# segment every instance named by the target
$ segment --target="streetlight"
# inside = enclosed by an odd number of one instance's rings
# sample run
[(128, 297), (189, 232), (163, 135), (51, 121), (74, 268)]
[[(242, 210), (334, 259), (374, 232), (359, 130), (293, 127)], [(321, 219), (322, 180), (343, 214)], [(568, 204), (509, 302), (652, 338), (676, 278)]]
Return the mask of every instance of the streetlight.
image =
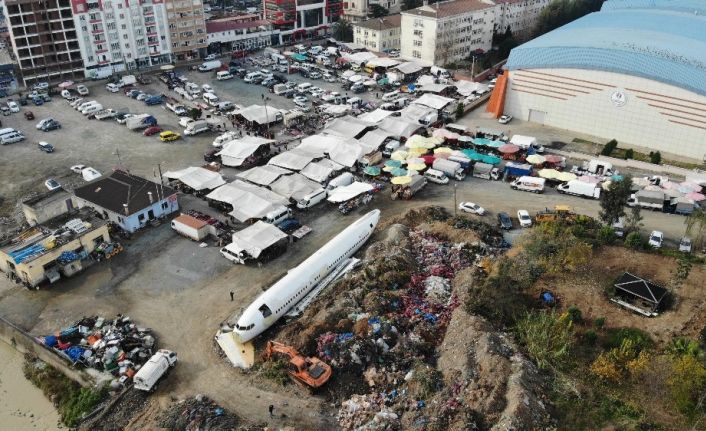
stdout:
[(270, 101), (270, 98), (265, 96), (264, 94), (261, 94), (262, 99), (264, 103), (266, 116), (267, 137), (269, 140), (270, 136), (269, 119), (269, 116), (267, 106), (267, 102)]

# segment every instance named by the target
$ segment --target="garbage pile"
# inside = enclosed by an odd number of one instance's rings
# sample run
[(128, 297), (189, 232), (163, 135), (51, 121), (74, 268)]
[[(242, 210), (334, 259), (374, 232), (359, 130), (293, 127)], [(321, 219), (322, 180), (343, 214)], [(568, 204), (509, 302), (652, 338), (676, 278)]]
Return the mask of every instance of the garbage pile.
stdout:
[(209, 430), (214, 431), (228, 431), (235, 430), (241, 420), (235, 415), (229, 412), (204, 395), (197, 395), (197, 396), (186, 399), (173, 404), (157, 418), (159, 428), (175, 431)]
[(150, 329), (139, 327), (131, 321), (130, 317), (119, 315), (111, 321), (99, 316), (82, 318), (67, 328), (63, 329), (52, 335), (40, 336), (37, 340), (71, 362), (75, 365), (79, 364), (83, 366), (110, 373), (118, 378), (120, 383), (124, 383), (133, 377), (136, 372), (152, 355), (155, 348), (155, 338), (150, 333)]
[(398, 415), (389, 408), (385, 406), (385, 398), (383, 394), (369, 394), (367, 395), (355, 395), (350, 399), (343, 402), (338, 414), (338, 422), (341, 427), (345, 429), (353, 429), (361, 431), (383, 431), (393, 429), (399, 429), (399, 420)]

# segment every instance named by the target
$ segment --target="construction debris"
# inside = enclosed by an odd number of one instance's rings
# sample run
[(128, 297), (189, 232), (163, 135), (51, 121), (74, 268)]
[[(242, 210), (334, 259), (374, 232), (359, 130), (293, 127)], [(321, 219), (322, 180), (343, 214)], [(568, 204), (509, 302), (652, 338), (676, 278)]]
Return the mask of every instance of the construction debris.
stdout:
[(130, 317), (119, 315), (111, 321), (99, 316), (81, 318), (72, 325), (51, 335), (37, 337), (38, 341), (75, 365), (80, 365), (109, 373), (116, 377), (111, 386), (117, 387), (128, 382), (146, 361), (151, 357), (155, 347), (156, 341), (150, 329), (139, 327), (131, 321)]
[(167, 429), (173, 431), (195, 431), (199, 430), (220, 431), (228, 431), (235, 430), (241, 420), (235, 415), (229, 412), (204, 395), (197, 395), (197, 396), (180, 401), (171, 405), (157, 420), (158, 426), (163, 429)]

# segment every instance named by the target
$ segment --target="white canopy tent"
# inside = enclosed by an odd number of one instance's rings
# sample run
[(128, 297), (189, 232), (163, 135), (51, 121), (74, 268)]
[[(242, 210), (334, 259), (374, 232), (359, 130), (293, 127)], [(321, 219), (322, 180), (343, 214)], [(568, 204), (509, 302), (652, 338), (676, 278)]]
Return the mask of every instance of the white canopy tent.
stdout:
[(289, 170), (272, 165), (266, 165), (262, 166), (258, 166), (237, 174), (237, 177), (257, 185), (268, 186), (279, 178), (284, 175), (291, 175), (293, 172)]
[(409, 138), (414, 132), (423, 127), (419, 122), (414, 122), (410, 120), (397, 117), (388, 117), (380, 123), (379, 128), (389, 132), (390, 135), (396, 138), (404, 137), (405, 138)]
[(222, 164), (226, 166), (237, 167), (241, 166), (246, 159), (252, 155), (259, 149), (264, 146), (268, 146), (276, 141), (254, 136), (246, 136), (242, 138), (230, 141), (223, 145), (222, 150), (217, 154), (221, 156)]
[(205, 190), (211, 190), (223, 185), (225, 181), (219, 173), (200, 167), (189, 167), (181, 170), (164, 172), (163, 176), (171, 180), (177, 180), (194, 190), (198, 191)]
[(362, 137), (358, 141), (366, 145), (376, 149), (380, 147), (386, 139), (396, 137), (392, 133), (382, 128), (379, 128), (368, 132)]
[(439, 84), (434, 83), (430, 84), (425, 84), (420, 87), (420, 91), (426, 93), (438, 93), (442, 92), (451, 86), (447, 84)]
[(346, 104), (344, 105), (339, 105), (327, 104), (322, 106), (322, 108), (324, 113), (332, 116), (337, 117), (343, 116), (349, 113), (352, 109), (351, 105)]
[(332, 167), (326, 165), (319, 162), (310, 162), (300, 173), (307, 178), (318, 183), (322, 184), (330, 178), (334, 171)]
[(244, 252), (253, 259), (257, 259), (264, 250), (278, 242), (286, 239), (288, 236), (272, 224), (261, 221), (257, 221), (256, 223), (244, 229), (233, 234), (232, 239), (232, 243), (226, 246), (226, 249), (238, 256), (244, 257)]
[(321, 185), (312, 181), (300, 174), (293, 174), (293, 175), (282, 177), (270, 185), (271, 189), (278, 194), (293, 200), (297, 201), (301, 199), (305, 196), (316, 190), (321, 189)]
[(488, 86), (484, 84), (476, 82), (462, 80), (456, 83), (456, 88), (458, 93), (466, 97), (469, 96), (475, 92), (479, 92), (485, 90), (487, 90)]
[(357, 64), (361, 64), (366, 63), (371, 60), (378, 57), (373, 53), (366, 51), (362, 52), (350, 53), (345, 53), (342, 57), (352, 63)]
[(427, 93), (412, 102), (412, 104), (423, 105), (437, 110), (444, 109), (446, 106), (454, 101), (454, 99), (449, 98), (433, 94)]
[(268, 123), (274, 123), (283, 120), (283, 115), (282, 111), (271, 106), (252, 105), (235, 112), (233, 114), (242, 116), (245, 120), (263, 125)]
[(215, 190), (205, 197), (208, 199), (230, 204), (234, 209), (228, 214), (240, 222), (245, 222), (249, 220), (262, 218), (269, 212), (289, 204), (288, 199), (276, 193), (261, 187), (246, 183), (242, 181), (236, 180), (235, 182), (227, 184)]
[(400, 110), (402, 118), (417, 124), (420, 124), (420, 121), (432, 115), (436, 114), (438, 110), (424, 105), (410, 104), (401, 111)]
[(373, 111), (364, 113), (358, 116), (358, 120), (359, 119), (372, 124), (376, 124), (380, 122), (394, 113), (393, 111), (384, 110), (378, 108)]
[(366, 65), (369, 67), (379, 67), (388, 68), (396, 66), (400, 64), (400, 61), (391, 58), (385, 57), (380, 57), (369, 60)]
[(394, 68), (405, 75), (417, 73), (421, 71), (425, 67), (418, 63), (410, 61), (410, 62), (401, 63)]
[(349, 115), (344, 117), (334, 119), (327, 124), (323, 131), (324, 133), (337, 135), (346, 138), (354, 138), (372, 126), (368, 123), (363, 121), (355, 117)]
[(308, 164), (315, 159), (315, 157), (302, 151), (296, 151), (296, 149), (281, 153), (269, 160), (268, 164), (295, 171), (300, 171)]
[(373, 190), (373, 186), (370, 184), (356, 181), (349, 185), (336, 188), (329, 193), (327, 200), (332, 203), (339, 203), (348, 201), (362, 194)]

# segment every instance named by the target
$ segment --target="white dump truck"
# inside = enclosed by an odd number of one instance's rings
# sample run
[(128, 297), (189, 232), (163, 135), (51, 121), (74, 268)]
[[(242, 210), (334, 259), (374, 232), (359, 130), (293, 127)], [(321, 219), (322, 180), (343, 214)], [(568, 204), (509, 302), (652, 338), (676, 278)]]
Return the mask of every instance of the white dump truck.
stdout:
[(438, 158), (434, 160), (432, 167), (434, 170), (441, 171), (449, 177), (461, 181), (465, 179), (465, 174), (463, 169), (460, 163), (444, 159)]
[(511, 188), (514, 190), (518, 190), (531, 192), (536, 193), (543, 193), (545, 185), (545, 179), (536, 177), (522, 176), (517, 179), (511, 183)]
[(138, 370), (133, 379), (135, 388), (144, 391), (153, 391), (159, 381), (177, 361), (177, 353), (168, 350), (160, 349)]
[(599, 199), (600, 197), (601, 188), (598, 185), (578, 180), (571, 180), (564, 184), (557, 185), (557, 192), (562, 193), (569, 194), (584, 197), (595, 199)]

